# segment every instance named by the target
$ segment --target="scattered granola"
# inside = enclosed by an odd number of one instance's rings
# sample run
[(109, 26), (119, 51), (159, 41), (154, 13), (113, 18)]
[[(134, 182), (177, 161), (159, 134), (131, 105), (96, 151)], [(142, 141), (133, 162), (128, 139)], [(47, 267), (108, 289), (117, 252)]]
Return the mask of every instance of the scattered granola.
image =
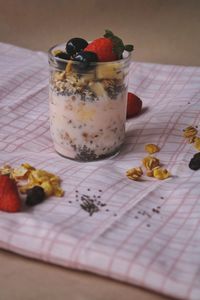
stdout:
[[(153, 177), (160, 180), (163, 180), (168, 178), (172, 176), (171, 175), (169, 171), (167, 169), (161, 168), (160, 164), (160, 160), (153, 156), (149, 155), (145, 157), (142, 160), (143, 168), (144, 166), (146, 173), (145, 171), (147, 177)], [(140, 178), (143, 174), (143, 172), (142, 167), (136, 167), (138, 168), (134, 168), (127, 170), (126, 175), (129, 179), (136, 180), (140, 179)], [(153, 144), (148, 144), (145, 146), (145, 150), (150, 154), (154, 153), (159, 151), (160, 149), (157, 145)]]
[(198, 131), (197, 130), (197, 129), (192, 126), (190, 126), (186, 127), (183, 131), (183, 136), (186, 138), (190, 138), (195, 137)]
[[(183, 136), (187, 139), (188, 143), (193, 144), (194, 148), (199, 151), (200, 151), (200, 137), (197, 136), (198, 131), (197, 130), (197, 125), (196, 128), (192, 126), (187, 126), (183, 131)], [(199, 153), (196, 153), (191, 159), (189, 163), (189, 168), (196, 171), (196, 170), (200, 169), (200, 158)]]
[(145, 151), (149, 153), (150, 154), (152, 154), (160, 151), (160, 149), (157, 145), (153, 144), (149, 144), (145, 145)]
[(154, 168), (153, 171), (153, 177), (157, 178), (155, 179), (163, 180), (168, 178), (171, 176), (170, 172), (166, 169), (162, 168), (158, 166), (159, 167)]
[(141, 167), (136, 167), (138, 168), (134, 168), (127, 170), (126, 175), (129, 179), (134, 180), (139, 180), (142, 175), (143, 175), (143, 171)]
[(149, 171), (149, 170), (153, 170), (156, 167), (160, 165), (160, 163), (159, 159), (155, 158), (157, 157), (151, 156), (150, 155), (146, 157), (142, 160), (142, 162), (145, 168)]
[(200, 151), (200, 137), (195, 137), (194, 144), (195, 149), (199, 151)]
[[(28, 190), (34, 187), (35, 186), (39, 186), (44, 189), (44, 191), (47, 197), (52, 196), (62, 197), (64, 194), (64, 192), (60, 186), (61, 181), (59, 177), (53, 174), (41, 169), (37, 169), (27, 163), (22, 164), (17, 168), (13, 168), (8, 165), (6, 165), (0, 168), (0, 174), (3, 175), (8, 175), (17, 182), (19, 190), (22, 194), (26, 194)], [(26, 181), (26, 183), (23, 182)]]

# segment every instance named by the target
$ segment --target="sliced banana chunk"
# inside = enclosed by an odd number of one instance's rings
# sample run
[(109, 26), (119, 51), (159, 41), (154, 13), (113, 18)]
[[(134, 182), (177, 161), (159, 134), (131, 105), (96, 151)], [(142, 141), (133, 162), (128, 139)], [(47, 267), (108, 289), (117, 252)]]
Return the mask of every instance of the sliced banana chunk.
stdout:
[(96, 71), (97, 79), (101, 80), (102, 79), (117, 79), (122, 80), (124, 76), (123, 71), (120, 65), (116, 63), (111, 63), (109, 64), (99, 64), (97, 67)]
[(103, 86), (100, 82), (91, 82), (89, 85), (90, 90), (98, 97), (103, 96), (107, 93), (106, 92)]

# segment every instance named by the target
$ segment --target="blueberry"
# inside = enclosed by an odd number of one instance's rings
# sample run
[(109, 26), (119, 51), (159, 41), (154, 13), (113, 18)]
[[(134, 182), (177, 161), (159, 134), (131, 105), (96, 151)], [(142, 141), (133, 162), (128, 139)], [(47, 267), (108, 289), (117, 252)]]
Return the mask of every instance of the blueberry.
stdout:
[(79, 52), (73, 59), (75, 61), (81, 62), (80, 66), (78, 67), (81, 69), (85, 69), (89, 67), (90, 63), (95, 62), (99, 61), (98, 60), (98, 58), (96, 54), (96, 53), (88, 51), (81, 51), (83, 52)]
[(66, 52), (71, 56), (76, 54), (76, 53), (81, 51), (85, 49), (86, 48), (88, 44), (87, 41), (81, 38), (73, 38), (69, 40), (66, 45)]
[(26, 205), (29, 206), (34, 206), (42, 202), (45, 198), (45, 193), (43, 188), (39, 186), (34, 186), (34, 187), (28, 190), (27, 189)]
[(65, 60), (70, 60), (70, 55), (65, 52), (59, 52), (54, 56)]
[(193, 157), (196, 159), (200, 160), (200, 152), (197, 152), (196, 155), (195, 153)]
[(57, 67), (62, 70), (65, 70), (67, 62), (63, 60), (71, 60), (70, 59), (70, 55), (65, 52), (57, 52), (59, 53), (55, 54), (55, 57), (58, 58), (63, 59), (61, 60), (56, 60)]
[(189, 168), (196, 171), (196, 170), (200, 169), (200, 152), (198, 153), (196, 153), (190, 161), (189, 164)]

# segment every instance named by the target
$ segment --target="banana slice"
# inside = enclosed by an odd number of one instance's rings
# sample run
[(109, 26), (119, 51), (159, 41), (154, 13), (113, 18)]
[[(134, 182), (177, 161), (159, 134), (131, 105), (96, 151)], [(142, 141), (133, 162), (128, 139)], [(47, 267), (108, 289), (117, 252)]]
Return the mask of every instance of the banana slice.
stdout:
[(96, 71), (97, 79), (101, 80), (102, 79), (115, 79), (122, 80), (124, 76), (122, 69), (121, 71), (121, 66), (119, 64), (111, 63), (109, 64), (99, 64), (97, 67)]
[(103, 86), (100, 82), (91, 82), (89, 85), (90, 90), (98, 97), (103, 96), (107, 93), (106, 92)]

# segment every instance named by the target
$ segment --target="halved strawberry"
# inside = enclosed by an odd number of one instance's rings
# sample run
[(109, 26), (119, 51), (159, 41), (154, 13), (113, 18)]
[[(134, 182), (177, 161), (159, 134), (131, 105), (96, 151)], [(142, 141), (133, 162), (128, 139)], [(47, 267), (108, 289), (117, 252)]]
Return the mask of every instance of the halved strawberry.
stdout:
[(20, 211), (21, 204), (20, 202), (20, 198), (16, 183), (14, 180), (5, 175), (0, 175), (0, 210), (7, 212), (16, 212)]
[(129, 92), (128, 94), (127, 105), (127, 118), (130, 118), (137, 115), (141, 112), (142, 106), (142, 100), (134, 94)]

